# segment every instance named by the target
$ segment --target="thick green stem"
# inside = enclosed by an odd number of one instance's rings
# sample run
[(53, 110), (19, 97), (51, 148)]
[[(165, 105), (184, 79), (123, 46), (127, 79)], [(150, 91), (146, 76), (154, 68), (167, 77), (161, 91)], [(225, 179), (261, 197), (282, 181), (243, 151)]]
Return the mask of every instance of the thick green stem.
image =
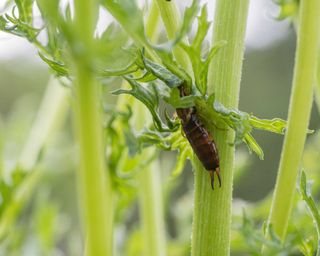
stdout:
[(113, 205), (113, 194), (111, 186), (110, 174), (106, 170), (105, 157), (103, 146), (103, 141), (100, 96), (100, 85), (95, 79), (90, 67), (92, 58), (94, 57), (94, 29), (98, 10), (97, 1), (77, 0), (75, 3), (75, 30), (78, 37), (78, 47), (74, 53), (73, 60), (75, 75), (75, 81), (74, 85), (75, 95), (75, 117), (77, 133), (80, 150), (79, 160), (80, 166), (78, 174), (79, 196), (79, 200), (82, 211), (81, 213), (84, 221), (86, 238), (86, 255), (91, 256), (101, 256), (112, 255), (112, 227)]
[[(193, 224), (192, 247), (192, 256), (213, 255), (222, 256), (230, 254), (231, 202), (232, 204), (232, 190), (234, 159), (234, 147), (229, 144), (233, 142), (234, 134), (232, 131), (226, 131), (216, 130), (215, 127), (209, 127), (216, 142), (219, 151), (222, 182), (221, 189), (216, 184), (214, 192), (210, 186), (210, 178), (208, 172), (203, 168), (202, 164), (196, 161), (195, 176), (194, 220)], [(214, 58), (210, 68), (210, 72), (208, 82), (208, 89), (209, 93), (215, 92), (217, 100), (228, 107), (238, 107), (239, 92), (244, 48), (244, 41), (249, 1), (247, 0), (217, 0), (214, 26), (213, 39), (214, 43), (223, 40), (227, 41), (227, 45), (220, 50)]]
[(313, 86), (315, 82), (316, 74), (318, 46), (319, 46), (320, 22), (320, 0), (302, 0), (300, 3), (300, 10), (298, 22), (298, 33), (293, 83), (289, 109), (287, 131), (285, 136), (282, 154), (280, 162), (277, 180), (273, 198), (272, 205), (269, 217), (269, 222), (277, 233), (283, 240), (285, 237), (289, 218), (291, 213), (296, 186), (296, 181), (298, 173), (305, 142), (311, 109), (313, 92)]

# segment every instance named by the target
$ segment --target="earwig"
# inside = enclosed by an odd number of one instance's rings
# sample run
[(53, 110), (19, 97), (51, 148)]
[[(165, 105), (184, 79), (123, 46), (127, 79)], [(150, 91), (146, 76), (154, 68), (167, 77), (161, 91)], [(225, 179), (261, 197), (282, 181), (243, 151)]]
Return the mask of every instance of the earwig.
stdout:
[[(211, 180), (211, 186), (214, 190), (214, 173), (216, 173), (219, 183), (220, 188), (221, 186), (220, 168), (218, 151), (214, 141), (211, 136), (209, 132), (205, 129), (198, 118), (195, 107), (190, 108), (181, 108), (176, 110), (178, 116), (181, 120), (184, 133), (190, 144), (193, 150), (202, 164), (205, 168), (209, 172)], [(183, 86), (179, 86), (181, 97), (186, 96), (184, 90)]]

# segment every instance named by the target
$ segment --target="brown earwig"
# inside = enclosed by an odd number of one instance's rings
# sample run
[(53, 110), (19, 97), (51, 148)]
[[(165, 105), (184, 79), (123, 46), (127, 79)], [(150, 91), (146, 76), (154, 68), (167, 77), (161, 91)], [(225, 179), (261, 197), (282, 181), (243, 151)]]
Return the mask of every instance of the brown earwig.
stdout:
[[(191, 146), (200, 161), (207, 171), (209, 171), (211, 179), (211, 186), (214, 190), (214, 173), (216, 173), (219, 183), (220, 188), (221, 186), (220, 168), (218, 151), (214, 141), (211, 136), (209, 132), (205, 129), (198, 118), (195, 107), (191, 108), (184, 108), (176, 109), (177, 115), (181, 119), (183, 131)], [(181, 97), (186, 96), (183, 86), (179, 86)]]

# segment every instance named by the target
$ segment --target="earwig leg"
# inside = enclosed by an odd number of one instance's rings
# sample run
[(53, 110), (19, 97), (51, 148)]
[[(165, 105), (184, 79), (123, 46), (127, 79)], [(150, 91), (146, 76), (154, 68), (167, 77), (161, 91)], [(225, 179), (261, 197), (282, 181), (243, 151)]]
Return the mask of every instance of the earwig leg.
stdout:
[(221, 187), (221, 180), (220, 173), (220, 169), (218, 166), (215, 170), (216, 173), (218, 178), (219, 183), (219, 187)]
[(211, 170), (209, 172), (211, 179), (211, 185), (213, 191), (214, 189), (214, 172), (215, 171)]

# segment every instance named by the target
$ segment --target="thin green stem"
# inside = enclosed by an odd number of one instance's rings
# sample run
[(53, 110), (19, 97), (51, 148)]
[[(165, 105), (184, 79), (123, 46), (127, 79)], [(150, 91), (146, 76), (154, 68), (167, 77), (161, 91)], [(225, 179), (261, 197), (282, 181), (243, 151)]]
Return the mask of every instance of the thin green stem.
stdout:
[[(162, 256), (166, 255), (166, 247), (165, 230), (162, 191), (160, 173), (159, 163), (156, 159), (142, 169), (138, 177), (139, 195), (138, 199), (141, 218), (143, 245), (143, 249), (144, 255)], [(146, 108), (139, 102), (131, 97), (131, 98), (127, 95), (120, 95), (118, 102), (118, 108), (122, 108), (126, 104), (130, 104), (134, 114), (132, 118), (134, 125), (137, 130), (141, 130), (147, 123), (151, 123), (151, 118)], [(146, 24), (146, 33), (151, 41), (155, 41), (159, 35), (158, 31), (159, 15), (158, 9), (153, 1), (151, 7)], [(144, 149), (140, 156), (142, 162), (143, 161), (151, 157), (156, 153), (151, 149)], [(127, 87), (127, 83), (124, 83), (123, 87)]]
[[(176, 34), (176, 33), (180, 27), (181, 21), (180, 14), (176, 5), (175, 1), (171, 1), (155, 0), (158, 6), (162, 20), (166, 29), (167, 35), (169, 39), (174, 39)], [(188, 57), (186, 53), (179, 47), (175, 47), (173, 50), (174, 55), (178, 63), (186, 70), (190, 73), (192, 73), (192, 66)], [(187, 39), (184, 39), (185, 42), (187, 42)]]
[(52, 77), (49, 81), (45, 94), (43, 98), (37, 115), (25, 144), (20, 155), (18, 162), (18, 166), (24, 170), (28, 171), (32, 170), (37, 162), (40, 152), (46, 142), (51, 136), (53, 131), (62, 123), (66, 116), (69, 103), (69, 89), (62, 86), (60, 84), (56, 79)]
[[(230, 145), (234, 138), (234, 133), (231, 131), (224, 131), (216, 130), (215, 127), (209, 127), (216, 142), (219, 151), (222, 182), (221, 188), (216, 185), (215, 191), (211, 191), (209, 173), (204, 169), (201, 163), (196, 160), (195, 176), (194, 220), (193, 224), (192, 245), (192, 255), (215, 255), (222, 256), (230, 254), (231, 202), (232, 204), (232, 191), (234, 160), (234, 146)], [(214, 58), (210, 68), (208, 87), (209, 93), (215, 92), (217, 100), (228, 107), (238, 107), (239, 92), (244, 48), (244, 41), (248, 10), (249, 0), (217, 0), (213, 32), (213, 43), (223, 40), (227, 41), (227, 45), (220, 50)]]
[[(139, 174), (138, 181), (139, 179), (139, 199), (142, 223), (143, 231), (144, 255), (162, 256), (166, 255), (165, 225), (164, 223), (163, 200), (163, 194), (162, 190), (159, 163), (158, 161), (153, 161), (150, 165), (145, 168)], [(153, 152), (144, 152), (143, 155), (149, 155)]]
[[(139, 199), (144, 241), (144, 255), (162, 256), (166, 255), (166, 248), (165, 227), (164, 218), (162, 185), (159, 165), (159, 161), (155, 159), (141, 171), (138, 178), (139, 184)], [(150, 11), (146, 23), (146, 34), (153, 42), (157, 40), (159, 35), (159, 12), (155, 2), (152, 0)], [(146, 108), (139, 102), (135, 101), (133, 107), (135, 113), (139, 113), (139, 115), (134, 115), (135, 125), (137, 129), (141, 129), (141, 126), (152, 122), (151, 117)], [(142, 152), (142, 158), (150, 157), (156, 153), (151, 149), (147, 149)]]
[(78, 175), (79, 197), (85, 229), (86, 239), (86, 255), (91, 256), (101, 256), (112, 255), (112, 228), (113, 206), (113, 193), (111, 183), (110, 175), (106, 168), (103, 145), (102, 123), (101, 116), (100, 93), (100, 85), (95, 79), (90, 67), (91, 61), (94, 56), (94, 29), (98, 12), (98, 6), (97, 1), (79, 0), (75, 0), (75, 30), (78, 37), (78, 48), (76, 53), (73, 57), (75, 76), (74, 88), (75, 92), (75, 119), (80, 151), (79, 159), (80, 165)]
[(298, 22), (298, 33), (293, 83), (288, 116), (288, 125), (283, 147), (279, 168), (276, 185), (273, 197), (272, 205), (269, 217), (269, 222), (272, 226), (277, 234), (283, 239), (285, 238), (289, 218), (291, 213), (296, 186), (296, 182), (304, 146), (306, 137), (313, 97), (313, 86), (315, 82), (319, 41), (320, 28), (320, 1), (316, 0), (302, 0), (300, 3), (300, 10)]

